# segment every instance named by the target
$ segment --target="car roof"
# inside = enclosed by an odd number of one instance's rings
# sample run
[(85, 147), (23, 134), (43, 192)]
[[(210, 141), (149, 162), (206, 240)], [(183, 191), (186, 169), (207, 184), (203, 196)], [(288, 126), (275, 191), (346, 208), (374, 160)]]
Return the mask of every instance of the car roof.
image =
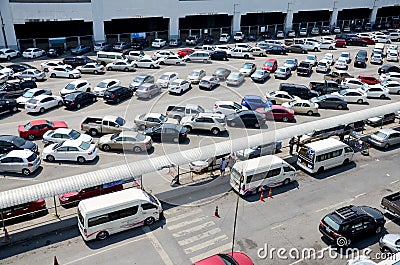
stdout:
[(148, 113), (144, 116), (147, 117), (158, 118), (163, 114), (157, 113)]
[(258, 99), (263, 97), (256, 95), (255, 95), (246, 95), (245, 94), (244, 99)]
[(105, 79), (101, 81), (98, 83), (102, 82), (107, 83), (109, 83), (113, 81), (121, 82), (117, 79)]
[(381, 129), (378, 131), (386, 134), (398, 133), (400, 132), (393, 129), (388, 128), (385, 128)]
[(82, 143), (84, 141), (78, 140), (66, 140), (62, 142), (62, 146), (66, 146), (79, 147)]
[(277, 62), (277, 60), (272, 58), (268, 59), (267, 58), (266, 62)]
[(19, 137), (12, 135), (0, 135), (0, 140), (12, 142), (14, 139), (19, 138)]
[(73, 84), (76, 85), (82, 83), (86, 83), (84, 82), (89, 83), (87, 80), (80, 79), (78, 80), (74, 80), (69, 83), (69, 84)]
[(132, 137), (136, 138), (135, 137), (140, 134), (142, 133), (131, 131), (122, 131), (118, 134), (121, 136)]
[(32, 126), (44, 124), (47, 124), (47, 120), (42, 119), (40, 120), (34, 120), (29, 122)]
[(174, 74), (177, 75), (179, 74), (175, 72), (166, 72), (162, 74), (161, 73), (161, 77), (163, 75), (169, 75), (170, 76)]
[(51, 97), (55, 97), (51, 95), (40, 94), (42, 95), (38, 95), (34, 97), (34, 99), (39, 100), (46, 99), (44, 98)]
[(54, 130), (54, 132), (63, 134), (67, 134), (71, 132), (73, 130), (69, 128), (58, 128)]
[(201, 79), (204, 80), (208, 80), (215, 77), (211, 75), (206, 75), (208, 76), (205, 76)]
[(217, 101), (216, 100), (215, 105), (234, 105), (234, 101)]
[(198, 113), (198, 117), (206, 117), (219, 118), (223, 118), (226, 116), (223, 114), (221, 114), (209, 112), (210, 113)]
[(35, 154), (32, 151), (28, 150), (13, 150), (11, 151), (4, 156), (9, 157), (14, 157), (27, 158), (33, 154)]

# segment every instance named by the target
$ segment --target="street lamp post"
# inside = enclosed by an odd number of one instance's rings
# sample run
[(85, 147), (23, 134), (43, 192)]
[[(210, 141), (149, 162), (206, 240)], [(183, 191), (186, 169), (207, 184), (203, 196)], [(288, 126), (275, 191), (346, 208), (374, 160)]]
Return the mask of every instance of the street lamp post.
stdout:
[(238, 211), (238, 207), (240, 198), (240, 194), (241, 186), (242, 186), (243, 176), (241, 176), (240, 179), (239, 185), (237, 198), (236, 205), (234, 220), (233, 230), (232, 243), (232, 251), (231, 249), (232, 256), (233, 258), (234, 250), (235, 239), (236, 227)]

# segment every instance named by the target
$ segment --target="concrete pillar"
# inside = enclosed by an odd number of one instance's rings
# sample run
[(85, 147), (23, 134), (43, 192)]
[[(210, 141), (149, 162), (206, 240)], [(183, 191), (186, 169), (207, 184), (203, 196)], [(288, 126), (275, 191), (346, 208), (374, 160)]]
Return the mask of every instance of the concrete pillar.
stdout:
[(294, 3), (290, 2), (288, 2), (287, 14), (286, 15), (284, 27), (284, 32), (286, 33), (290, 30), (292, 29), (293, 25), (293, 7)]
[(241, 14), (237, 11), (236, 11), (233, 16), (232, 21), (232, 31), (231, 35), (233, 36), (235, 32), (241, 31), (240, 22), (241, 18)]
[(333, 11), (330, 18), (330, 26), (332, 27), (337, 24), (338, 11), (339, 11), (337, 7), (334, 5)]
[(373, 24), (376, 22), (377, 14), (379, 7), (379, 0), (374, 0), (374, 4), (371, 12), (370, 19), (370, 23)]
[(177, 17), (173, 17), (169, 18), (169, 39), (179, 39), (179, 18)]
[(95, 1), (91, 1), (92, 5), (92, 9), (93, 29), (93, 38), (95, 42), (101, 42), (105, 41), (104, 20), (105, 20), (103, 10), (103, 0), (97, 0)]
[[(4, 47), (8, 46), (9, 48), (18, 49), (18, 45), (14, 28), (13, 20), (9, 1), (0, 1), (0, 37), (0, 47)], [(5, 34), (5, 39), (4, 37)]]

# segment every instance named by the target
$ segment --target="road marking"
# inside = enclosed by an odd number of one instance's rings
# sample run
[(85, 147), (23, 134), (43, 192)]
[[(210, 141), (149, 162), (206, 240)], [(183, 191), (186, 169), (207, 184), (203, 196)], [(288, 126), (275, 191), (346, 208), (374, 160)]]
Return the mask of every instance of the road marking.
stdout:
[(389, 184), (394, 184), (400, 181), (398, 180), (394, 180), (396, 181), (393, 181)]
[(331, 248), (332, 247), (328, 247), (324, 248), (319, 251), (305, 257), (303, 257), (300, 259), (294, 262), (289, 264), (290, 265), (298, 264), (298, 263), (302, 262), (306, 259), (310, 259), (312, 257), (318, 255), (316, 256), (320, 256), (318, 254), (321, 252), (325, 252), (327, 250)]
[(224, 245), (219, 247), (215, 248), (214, 249), (204, 253), (198, 255), (190, 259), (192, 263), (196, 262), (210, 256), (220, 253), (226, 252), (231, 250), (232, 244), (230, 243), (228, 243)]
[(184, 249), (185, 254), (189, 254), (200, 250), (213, 245), (219, 243), (223, 241), (228, 240), (228, 238), (226, 235), (222, 235), (201, 243), (191, 247)]
[(343, 204), (348, 203), (354, 200), (354, 198), (351, 199), (337, 203), (338, 204), (333, 205), (323, 208), (320, 209), (315, 211), (317, 213), (322, 211), (327, 210), (338, 207), (339, 206)]
[(190, 220), (188, 221), (182, 222), (178, 224), (170, 226), (168, 226), (166, 227), (170, 230), (175, 230), (191, 224), (196, 223), (202, 221), (207, 218), (209, 217), (205, 216), (201, 216), (203, 217), (198, 217)]
[(61, 167), (78, 168), (82, 168), (82, 165), (74, 164), (64, 164), (57, 162), (52, 163), (48, 162), (42, 162), (42, 165), (52, 166), (57, 167)]
[(167, 219), (167, 221), (168, 223), (177, 221), (184, 218), (188, 217), (192, 215), (198, 214), (199, 213), (203, 211), (200, 209), (195, 209), (197, 210), (193, 210), (187, 213), (176, 216), (171, 218), (171, 217)]
[(220, 230), (222, 229), (216, 228), (213, 229), (198, 235), (188, 238), (184, 240), (178, 241), (178, 243), (180, 246), (184, 246), (186, 245), (202, 239), (206, 238), (210, 236), (218, 233), (222, 231)]
[(147, 237), (151, 242), (153, 246), (160, 256), (163, 261), (165, 265), (174, 265), (174, 264), (160, 243), (155, 236), (154, 236), (149, 227), (145, 226), (144, 228), (143, 226), (143, 231), (145, 232)]
[(141, 238), (137, 238), (121, 244), (117, 244), (117, 245), (111, 247), (107, 247), (107, 249), (105, 249), (98, 251), (97, 252), (80, 258), (66, 263), (62, 263), (65, 265), (73, 264), (75, 263), (82, 264), (82, 262), (81, 261), (89, 258), (106, 252), (117, 248), (125, 246), (132, 243), (140, 241), (145, 239), (144, 235), (142, 235)]
[(357, 195), (354, 197), (356, 198), (366, 195), (366, 193), (362, 193)]
[(391, 175), (387, 173), (386, 176), (390, 177), (389, 176)]
[(273, 230), (278, 228), (284, 225), (282, 224), (275, 226), (270, 229)]
[(215, 225), (215, 223), (211, 221), (210, 221), (208, 222), (207, 222), (197, 226), (184, 230), (181, 231), (173, 234), (174, 237), (180, 237), (189, 234), (189, 233), (198, 231), (211, 226)]
[(360, 165), (360, 168), (363, 167), (370, 165), (368, 163), (366, 164)]
[[(14, 177), (3, 175), (4, 180), (5, 179), (14, 180), (18, 180), (29, 181), (33, 182), (37, 181), (37, 180), (30, 178), (18, 177)], [(0, 178), (1, 180), (1, 176)]]

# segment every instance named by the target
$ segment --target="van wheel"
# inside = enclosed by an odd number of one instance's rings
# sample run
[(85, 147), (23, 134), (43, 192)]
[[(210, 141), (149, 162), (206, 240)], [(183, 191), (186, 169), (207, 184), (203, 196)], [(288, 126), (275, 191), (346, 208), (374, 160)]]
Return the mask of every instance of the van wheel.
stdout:
[(286, 178), (283, 183), (283, 185), (288, 185), (290, 183), (290, 179), (288, 178)]
[(26, 176), (30, 175), (31, 174), (30, 170), (25, 168), (25, 169), (22, 170), (22, 174)]
[(106, 145), (102, 145), (103, 152), (104, 151), (110, 151), (111, 149), (111, 147), (109, 145), (105, 144)]
[(322, 173), (324, 171), (324, 167), (320, 167), (317, 172), (318, 173)]
[(136, 146), (137, 147), (134, 147), (133, 151), (136, 153), (142, 152), (142, 149), (140, 147)]
[(313, 111), (309, 110), (307, 113), (307, 115), (312, 116), (313, 115)]
[(152, 217), (147, 217), (149, 218), (145, 219), (144, 223), (146, 223), (144, 224), (148, 226), (151, 225), (155, 222), (155, 219)]
[(343, 165), (345, 165), (349, 164), (350, 160), (349, 162), (349, 159), (346, 158), (343, 163)]
[(101, 232), (97, 234), (96, 238), (99, 240), (104, 240), (108, 238), (109, 237), (109, 233), (105, 231), (101, 231)]
[(55, 161), (55, 157), (51, 155), (47, 155), (49, 156), (46, 156), (46, 160), (50, 162), (54, 162)]

